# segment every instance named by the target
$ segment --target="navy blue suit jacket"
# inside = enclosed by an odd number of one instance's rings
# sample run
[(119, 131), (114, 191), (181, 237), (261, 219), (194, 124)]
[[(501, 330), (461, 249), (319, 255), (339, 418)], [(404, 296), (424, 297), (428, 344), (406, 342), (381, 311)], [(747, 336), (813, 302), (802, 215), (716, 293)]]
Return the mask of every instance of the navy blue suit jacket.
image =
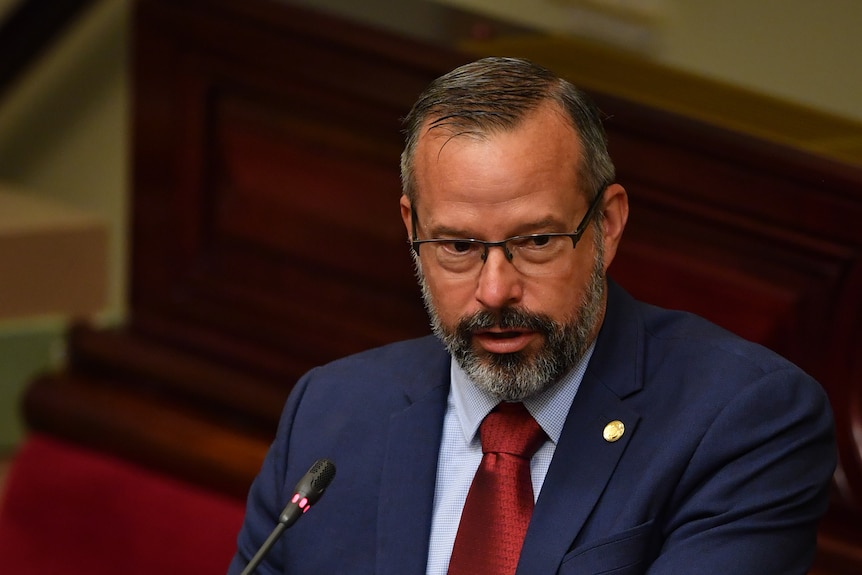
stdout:
[[(835, 454), (831, 412), (822, 387), (788, 361), (690, 314), (665, 310), (639, 303), (611, 282), (607, 313), (589, 366), (570, 411), (530, 523), (517, 573), (525, 575), (578, 574), (681, 574), (752, 575), (805, 573), (814, 554), (816, 523), (826, 507)], [(449, 386), (450, 356), (435, 338), (428, 337), (371, 350), (310, 371), (298, 383), (286, 405), (276, 438), (249, 495), (247, 513), (229, 573), (238, 573), (271, 532), (297, 481), (317, 458), (327, 457), (338, 465), (335, 480), (319, 503), (283, 535), (257, 573), (332, 574), (421, 575), (425, 573), (440, 439)], [(603, 439), (604, 426), (615, 419), (625, 423), (625, 433), (617, 442)]]

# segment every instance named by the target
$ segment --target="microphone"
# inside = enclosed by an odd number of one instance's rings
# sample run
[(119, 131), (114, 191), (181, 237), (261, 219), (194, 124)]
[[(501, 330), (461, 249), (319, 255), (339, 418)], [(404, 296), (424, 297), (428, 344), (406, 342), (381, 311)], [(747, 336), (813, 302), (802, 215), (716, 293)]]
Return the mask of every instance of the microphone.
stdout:
[(249, 562), (240, 575), (251, 575), (276, 541), (286, 529), (290, 527), (319, 500), (334, 478), (336, 470), (334, 463), (326, 459), (318, 459), (296, 485), (294, 489), (294, 494), (280, 515), (277, 525), (255, 555)]

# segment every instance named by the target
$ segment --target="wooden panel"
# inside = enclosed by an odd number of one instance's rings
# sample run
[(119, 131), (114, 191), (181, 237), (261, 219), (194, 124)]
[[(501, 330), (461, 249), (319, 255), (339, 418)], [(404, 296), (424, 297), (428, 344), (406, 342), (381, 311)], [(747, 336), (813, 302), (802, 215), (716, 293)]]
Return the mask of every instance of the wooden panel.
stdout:
[[(182, 6), (142, 2), (138, 30), (138, 151), (144, 158), (136, 170), (132, 327), (139, 331), (230, 360), (290, 381), (314, 365), (375, 345), (427, 332), (427, 320), (415, 285), (405, 234), (398, 217), (400, 136), (399, 120), (423, 86), (435, 75), (414, 60), (429, 49), (407, 44), (381, 58), (378, 44), (352, 45), (344, 39), (357, 35), (342, 23), (293, 12), (287, 7), (267, 13), (268, 25), (261, 28), (252, 8), (233, 6), (229, 21), (218, 14), (228, 3), (216, 3), (204, 12), (189, 1)], [(253, 347), (257, 357), (251, 362), (246, 347)], [(200, 331), (218, 334), (201, 340)], [(310, 27), (296, 24), (311, 17)]]

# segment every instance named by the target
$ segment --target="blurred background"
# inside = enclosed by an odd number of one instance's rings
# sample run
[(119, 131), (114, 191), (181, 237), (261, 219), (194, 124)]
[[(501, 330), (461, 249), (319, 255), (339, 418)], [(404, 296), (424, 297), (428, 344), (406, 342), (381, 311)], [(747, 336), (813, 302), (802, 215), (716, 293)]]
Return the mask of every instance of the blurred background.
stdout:
[[(1, 0), (0, 5), (0, 47), (32, 33), (22, 26), (33, 23), (43, 34), (42, 43), (27, 56), (0, 52), (0, 212), (1, 255), (12, 253), (10, 262), (0, 262), (0, 311), (0, 454), (10, 454), (22, 439), (23, 430), (19, 407), (22, 391), (31, 377), (64, 361), (63, 335), (71, 318), (85, 316), (102, 325), (121, 323), (126, 312), (128, 199), (130, 187), (130, 123), (129, 30), (131, 2), (123, 0), (76, 2)], [(390, 0), (302, 0), (306, 4), (425, 39), (449, 42), (453, 32), (433, 18), (435, 1), (521, 27), (587, 40), (627, 54), (632, 58), (687, 72), (854, 122), (862, 122), (862, 3), (855, 0), (766, 0), (758, 2), (743, 0)], [(68, 295), (8, 306), (10, 284), (37, 300), (38, 282), (55, 282), (48, 290)], [(50, 247), (22, 255), (17, 243), (30, 225), (45, 232)], [(53, 255), (66, 265), (54, 275), (38, 272)], [(478, 26), (467, 34), (481, 40), (484, 30)], [(845, 149), (862, 149), (860, 142), (845, 142)], [(56, 12), (58, 4), (66, 4), (67, 16)], [(60, 247), (76, 247), (80, 251), (67, 254)]]

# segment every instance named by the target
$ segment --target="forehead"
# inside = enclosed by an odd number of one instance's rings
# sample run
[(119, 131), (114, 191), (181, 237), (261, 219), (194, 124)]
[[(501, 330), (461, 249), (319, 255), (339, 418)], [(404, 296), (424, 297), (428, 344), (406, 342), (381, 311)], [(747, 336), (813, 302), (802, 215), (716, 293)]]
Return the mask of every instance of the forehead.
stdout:
[(464, 130), (452, 125), (426, 123), (416, 149), (415, 174), (419, 203), (428, 208), (443, 203), (493, 206), (528, 200), (546, 202), (578, 197), (577, 176), (582, 152), (579, 138), (568, 119), (555, 105), (546, 104), (530, 112), (514, 128), (486, 131)]

